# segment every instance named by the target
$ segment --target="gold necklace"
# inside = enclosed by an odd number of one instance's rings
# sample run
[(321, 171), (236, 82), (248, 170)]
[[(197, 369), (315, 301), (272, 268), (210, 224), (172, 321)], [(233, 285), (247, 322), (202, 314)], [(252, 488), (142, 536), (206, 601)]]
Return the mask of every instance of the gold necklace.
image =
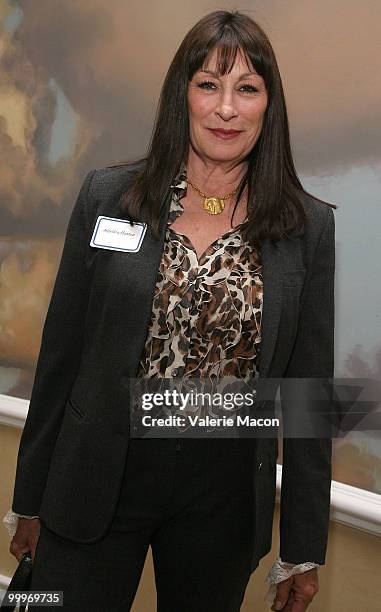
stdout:
[(226, 200), (238, 192), (239, 186), (232, 192), (226, 195), (221, 197), (217, 197), (213, 196), (209, 197), (205, 194), (187, 178), (187, 182), (204, 198), (203, 209), (209, 213), (214, 215), (219, 214), (223, 212)]

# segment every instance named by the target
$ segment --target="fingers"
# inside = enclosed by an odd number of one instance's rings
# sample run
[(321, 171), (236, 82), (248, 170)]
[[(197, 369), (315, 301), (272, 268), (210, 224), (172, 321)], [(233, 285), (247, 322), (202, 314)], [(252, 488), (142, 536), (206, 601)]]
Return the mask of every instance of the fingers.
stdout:
[(10, 553), (15, 557), (19, 563), (23, 554), (29, 551), (31, 552), (32, 564), (34, 561), (35, 553), (40, 533), (40, 521), (37, 519), (26, 519), (25, 521), (19, 520), (16, 532), (11, 541), (9, 548)]
[(15, 542), (13, 538), (10, 544), (9, 550), (12, 555), (16, 557), (17, 561), (20, 562), (21, 558), (24, 553), (29, 551), (31, 550), (30, 546), (26, 543), (22, 545)]
[(273, 605), (271, 606), (271, 610), (278, 611), (283, 609), (287, 602), (289, 598), (290, 590), (293, 583), (293, 575), (291, 577), (277, 584), (277, 589), (275, 599)]
[(295, 580), (293, 585), (294, 599), (293, 607), (291, 609), (292, 612), (304, 612), (318, 591), (319, 587), (318, 572), (316, 568), (295, 576)]
[(284, 608), (280, 609), (283, 611), (281, 612), (294, 612), (295, 599), (294, 598), (295, 594), (294, 591), (291, 590), (289, 597)]
[[(307, 608), (316, 594), (318, 590), (318, 585), (313, 582), (305, 584), (301, 587), (297, 584), (293, 584), (293, 592), (292, 590), (293, 600), (292, 605), (289, 612), (304, 612)], [(285, 612), (288, 612), (286, 607)]]
[(276, 610), (282, 612), (305, 612), (314, 597), (319, 589), (317, 570), (312, 570), (301, 574), (297, 574), (284, 581), (280, 582), (277, 586), (276, 596), (273, 604), (270, 610)]

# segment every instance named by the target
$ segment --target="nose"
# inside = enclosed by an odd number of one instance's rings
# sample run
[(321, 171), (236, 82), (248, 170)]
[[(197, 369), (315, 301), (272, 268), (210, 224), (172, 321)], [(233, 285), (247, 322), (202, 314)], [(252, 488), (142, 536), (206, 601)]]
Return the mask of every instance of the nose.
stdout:
[(217, 114), (226, 121), (237, 115), (235, 105), (234, 96), (233, 92), (227, 89), (220, 94), (219, 99), (218, 105), (216, 109)]

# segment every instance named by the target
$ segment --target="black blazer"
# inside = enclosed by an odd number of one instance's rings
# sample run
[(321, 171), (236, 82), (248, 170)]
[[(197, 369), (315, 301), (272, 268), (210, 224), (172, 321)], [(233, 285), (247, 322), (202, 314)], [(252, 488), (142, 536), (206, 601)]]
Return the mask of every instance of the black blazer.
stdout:
[[(148, 227), (140, 251), (132, 253), (93, 248), (89, 244), (98, 215), (118, 216), (119, 196), (137, 171), (134, 167), (121, 166), (92, 170), (87, 174), (70, 217), (60, 264), (45, 322), (29, 409), (19, 447), (12, 509), (18, 513), (38, 516), (55, 532), (76, 542), (91, 543), (101, 538), (110, 526), (117, 503), (128, 445), (129, 423), (127, 379), (135, 376), (147, 333), (158, 270), (161, 258), (171, 195), (170, 188), (165, 203), (160, 240), (156, 239)], [(334, 217), (332, 209), (309, 196), (304, 196), (307, 223), (305, 237), (282, 240), (275, 246), (266, 240), (261, 248), (264, 293), (259, 377), (333, 377), (334, 325)], [(331, 439), (285, 439), (283, 443), (283, 470), (281, 495), (280, 554), (283, 560), (294, 563), (310, 561), (324, 565), (329, 522), (331, 473)], [(276, 488), (277, 439), (272, 438), (258, 439), (254, 512), (256, 523), (256, 535), (253, 553), (253, 569), (270, 549)], [(287, 401), (282, 400), (282, 410), (287, 410)]]

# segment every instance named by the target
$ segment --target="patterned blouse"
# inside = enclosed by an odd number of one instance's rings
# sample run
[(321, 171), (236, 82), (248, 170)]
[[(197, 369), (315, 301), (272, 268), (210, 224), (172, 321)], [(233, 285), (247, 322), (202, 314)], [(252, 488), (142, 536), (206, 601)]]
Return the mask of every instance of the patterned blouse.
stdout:
[[(260, 349), (263, 294), (262, 269), (259, 252), (243, 240), (238, 229), (233, 228), (209, 245), (199, 259), (193, 245), (187, 236), (178, 233), (171, 228), (172, 222), (185, 211), (180, 199), (185, 196), (187, 188), (186, 168), (184, 163), (174, 183), (164, 245), (153, 302), (151, 320), (136, 377), (182, 377), (219, 378), (225, 376), (247, 380), (258, 376)], [(266, 599), (270, 606), (273, 601), (277, 583), (294, 574), (302, 573), (318, 566), (314, 561), (296, 565), (282, 561), (278, 556), (266, 578), (269, 588)], [(2, 520), (10, 536), (15, 534), (19, 517), (38, 518), (16, 513), (10, 509)]]
[(187, 192), (186, 170), (184, 165), (175, 182), (166, 231), (166, 237), (153, 302), (151, 320), (137, 375), (145, 377), (203, 377), (218, 378), (226, 376), (248, 380), (258, 374), (260, 334), (263, 294), (263, 286), (259, 253), (248, 242), (244, 242), (238, 229), (233, 228), (209, 245), (199, 259), (192, 243), (187, 236), (178, 233), (170, 227), (184, 210), (181, 200)]

